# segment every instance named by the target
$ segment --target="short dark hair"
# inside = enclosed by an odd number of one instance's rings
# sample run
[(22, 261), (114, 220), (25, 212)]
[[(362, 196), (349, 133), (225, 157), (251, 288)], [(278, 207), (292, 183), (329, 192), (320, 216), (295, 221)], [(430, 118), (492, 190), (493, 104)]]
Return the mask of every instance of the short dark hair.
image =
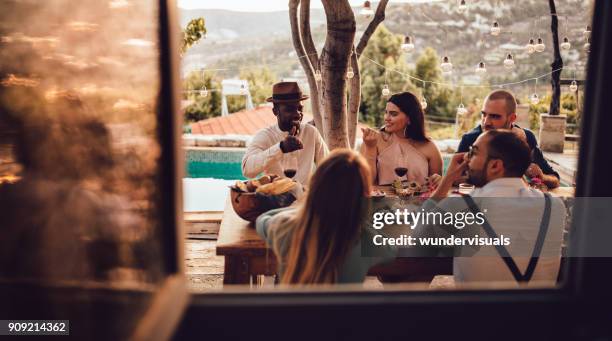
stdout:
[(505, 176), (510, 177), (522, 177), (531, 163), (531, 151), (527, 143), (516, 134), (510, 130), (504, 129), (497, 129), (489, 131), (485, 133), (489, 137), (488, 146), (488, 158), (502, 159), (504, 166)]
[(502, 89), (497, 89), (488, 94), (486, 98), (485, 102), (491, 100), (501, 100), (499, 99), (505, 100), (506, 104), (507, 114), (516, 113), (517, 102), (514, 96), (510, 91)]

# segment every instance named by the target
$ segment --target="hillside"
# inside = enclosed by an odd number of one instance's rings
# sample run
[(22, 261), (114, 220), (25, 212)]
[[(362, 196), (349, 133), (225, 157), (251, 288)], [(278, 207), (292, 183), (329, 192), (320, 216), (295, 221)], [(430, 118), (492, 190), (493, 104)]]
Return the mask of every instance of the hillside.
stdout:
[[(414, 52), (405, 56), (411, 64), (426, 46), (433, 46), (440, 55), (448, 55), (455, 66), (452, 81), (474, 82), (474, 68), (479, 61), (486, 61), (491, 82), (523, 79), (550, 71), (552, 56), (548, 2), (543, 0), (509, 1), (494, 0), (488, 1), (469, 2), (468, 12), (461, 14), (457, 13), (455, 1), (415, 4), (389, 3), (384, 24), (396, 34), (408, 34), (414, 37), (416, 48)], [(192, 18), (204, 16), (209, 34), (206, 39), (191, 49), (184, 58), (184, 72), (204, 67), (208, 69), (230, 69), (217, 71), (225, 78), (236, 76), (241, 68), (267, 65), (281, 77), (299, 77), (301, 72), (291, 41), (288, 15), (286, 11), (263, 13), (251, 13), (216, 10), (182, 10), (180, 23), (185, 24)], [(565, 65), (578, 66), (578, 78), (582, 73), (585, 54), (582, 48), (584, 27), (590, 23), (592, 1), (556, 0), (559, 16), (560, 38), (567, 35), (572, 43), (572, 50), (563, 54)], [(312, 27), (315, 43), (321, 47), (325, 37), (325, 21), (323, 9), (312, 10)], [(546, 52), (529, 55), (524, 51), (524, 46), (532, 35), (544, 38)], [(517, 67), (511, 71), (505, 70), (502, 65), (503, 59), (508, 52), (513, 53)], [(503, 31), (497, 38), (488, 33), (493, 21), (498, 21)], [(363, 30), (369, 21), (357, 15), (358, 31)]]

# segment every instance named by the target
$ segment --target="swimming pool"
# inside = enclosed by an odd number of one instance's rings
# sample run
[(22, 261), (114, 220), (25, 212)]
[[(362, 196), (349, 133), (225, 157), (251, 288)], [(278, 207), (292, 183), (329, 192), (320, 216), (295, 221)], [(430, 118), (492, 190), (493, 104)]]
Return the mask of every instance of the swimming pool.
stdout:
[[(246, 178), (242, 175), (241, 164), (242, 158), (246, 150), (243, 148), (191, 148), (186, 150), (186, 178), (210, 178), (228, 180), (245, 180)], [(452, 155), (450, 154), (443, 154), (443, 162), (444, 160), (443, 172), (445, 173)]]

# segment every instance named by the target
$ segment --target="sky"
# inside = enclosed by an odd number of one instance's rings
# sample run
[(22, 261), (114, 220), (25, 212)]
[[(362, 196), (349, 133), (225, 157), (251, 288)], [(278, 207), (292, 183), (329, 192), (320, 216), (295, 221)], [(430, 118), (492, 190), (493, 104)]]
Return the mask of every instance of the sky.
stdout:
[[(237, 11), (252, 12), (265, 12), (287, 10), (288, 8), (288, 0), (262, 0), (258, 1), (252, 0), (178, 0), (178, 6), (187, 9), (221, 9)], [(431, 0), (393, 0), (392, 2), (412, 3), (435, 2)], [(311, 3), (311, 8), (322, 8), (321, 0), (313, 0)], [(364, 2), (361, 0), (349, 0), (349, 3), (353, 6), (361, 6)]]

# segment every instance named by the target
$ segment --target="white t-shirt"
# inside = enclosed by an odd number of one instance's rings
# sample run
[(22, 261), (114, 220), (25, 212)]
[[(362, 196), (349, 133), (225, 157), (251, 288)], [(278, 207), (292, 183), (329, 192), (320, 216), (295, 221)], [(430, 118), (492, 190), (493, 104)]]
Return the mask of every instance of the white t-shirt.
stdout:
[[(281, 163), (284, 154), (280, 148), (280, 143), (289, 134), (280, 130), (277, 124), (260, 130), (253, 138), (249, 144), (242, 161), (242, 171), (245, 177), (249, 178), (253, 178), (261, 173), (283, 175), (283, 169)], [(312, 172), (315, 165), (320, 163), (323, 158), (329, 154), (329, 151), (326, 144), (316, 128), (310, 124), (302, 123), (300, 127), (300, 132), (298, 136), (305, 148), (295, 151), (286, 155), (294, 154), (297, 159), (297, 171), (294, 179), (304, 185), (308, 184)]]

